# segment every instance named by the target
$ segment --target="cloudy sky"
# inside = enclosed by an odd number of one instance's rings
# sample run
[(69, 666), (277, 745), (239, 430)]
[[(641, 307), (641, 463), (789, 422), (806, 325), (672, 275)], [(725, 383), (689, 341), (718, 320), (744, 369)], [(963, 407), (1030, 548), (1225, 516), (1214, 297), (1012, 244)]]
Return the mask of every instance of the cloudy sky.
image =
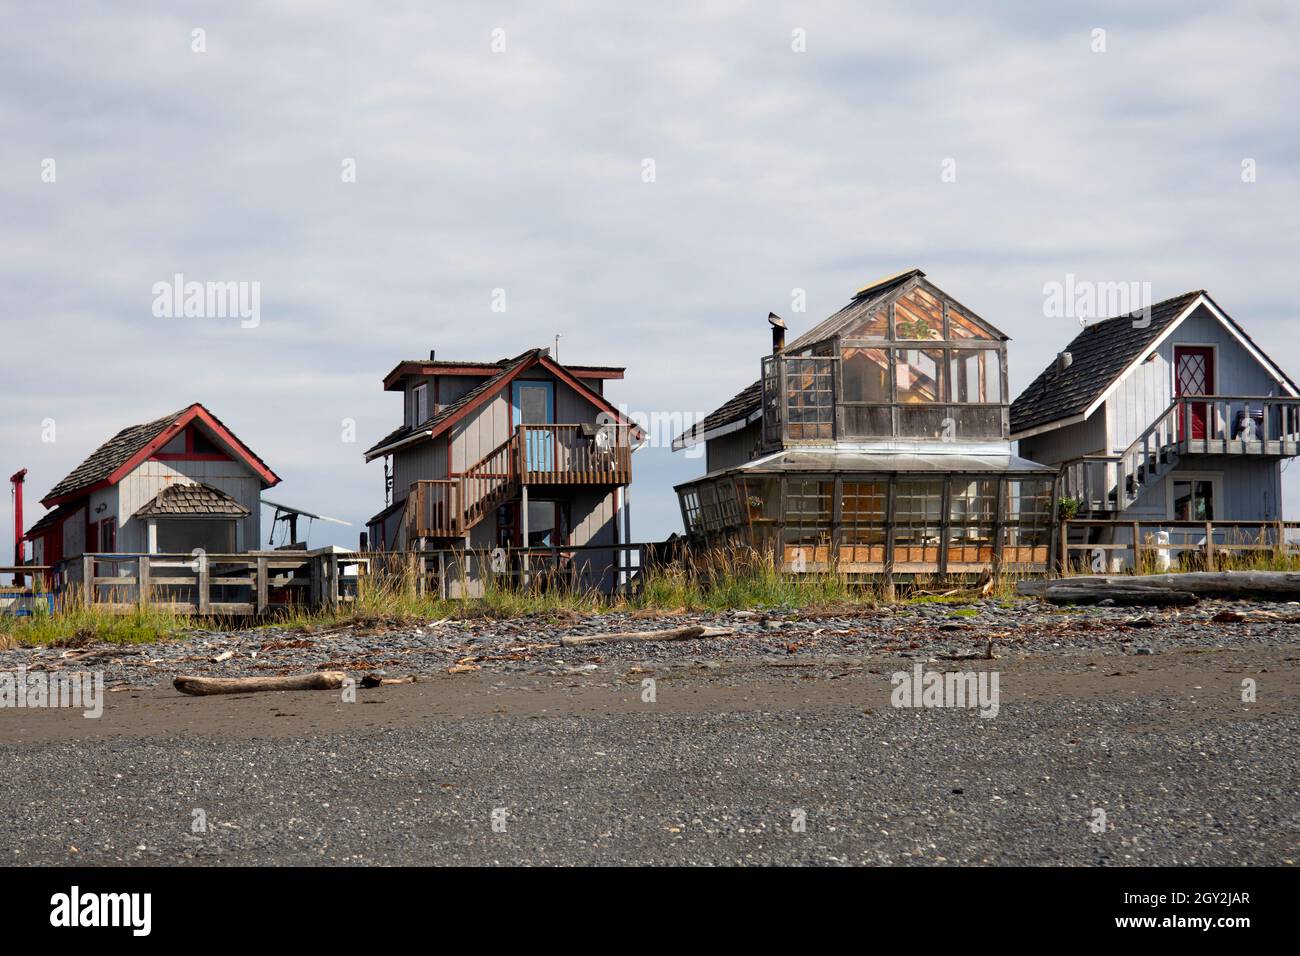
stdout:
[[(258, 4), (4, 2), (0, 52), (0, 288), (4, 293), (2, 475), (28, 466), (31, 503), (116, 429), (203, 401), (285, 479), (272, 497), (353, 521), (353, 529), (317, 529), (312, 541), (353, 544), (365, 518), (383, 506), (381, 465), (364, 465), (361, 450), (399, 423), (400, 399), (381, 390), (381, 377), (402, 357), (495, 359), (560, 339), (561, 360), (628, 366), (609, 394), (637, 412), (705, 413), (755, 378), (774, 309), (799, 333), (835, 310), (866, 280), (914, 266), (1010, 335), (1013, 395), (1078, 331), (1075, 318), (1045, 319), (1043, 285), (1072, 274), (1082, 280), (1148, 282), (1156, 299), (1203, 286), (1294, 376), (1300, 373), (1294, 282), (1300, 243), (1300, 147), (1294, 98), (1300, 83), (1297, 7), (1286, 2), (998, 5), (998, 12), (915, 3), (482, 4), (269, 2)], [(152, 287), (173, 277), (260, 283), (260, 321), (155, 317)], [(660, 538), (680, 526), (671, 485), (700, 472), (703, 463), (657, 447), (638, 452), (632, 501), (636, 539)], [(1285, 476), (1287, 517), (1300, 517), (1300, 469)], [(807, 312), (792, 311), (793, 289), (807, 290)], [(506, 312), (492, 311), (493, 289), (505, 289)], [(41, 441), (44, 420), (56, 422), (55, 442)]]

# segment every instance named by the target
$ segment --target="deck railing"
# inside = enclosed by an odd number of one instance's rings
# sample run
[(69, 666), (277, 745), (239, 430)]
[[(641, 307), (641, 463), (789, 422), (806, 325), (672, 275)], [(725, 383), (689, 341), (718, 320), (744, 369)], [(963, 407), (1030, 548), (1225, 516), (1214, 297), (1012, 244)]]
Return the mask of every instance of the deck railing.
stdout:
[[(1071, 519), (1060, 522), (1059, 554), (1063, 555), (1066, 574), (1109, 574), (1127, 571), (1164, 571), (1184, 567), (1197, 570), (1212, 569), (1227, 561), (1253, 558), (1274, 558), (1287, 561), (1300, 558), (1300, 522), (1231, 520), (1213, 521)], [(1085, 536), (1098, 540), (1070, 542), (1071, 530), (1085, 530)]]
[(405, 517), (408, 544), (420, 538), (449, 538), (463, 535), (501, 503), (511, 497), (520, 485), (619, 485), (631, 482), (632, 425), (616, 424), (595, 427), (574, 424), (540, 425), (518, 425), (512, 435), (457, 477), (413, 482), (409, 489)]

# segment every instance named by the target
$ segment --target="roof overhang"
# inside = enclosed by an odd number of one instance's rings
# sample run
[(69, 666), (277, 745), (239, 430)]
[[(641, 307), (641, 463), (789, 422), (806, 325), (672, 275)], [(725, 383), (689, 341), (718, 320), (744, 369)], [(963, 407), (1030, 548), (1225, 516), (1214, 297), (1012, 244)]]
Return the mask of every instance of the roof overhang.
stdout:
[[(383, 386), (385, 391), (401, 391), (404, 387), (405, 379), (409, 377), (462, 376), (488, 378), (501, 373), (503, 365), (493, 363), (449, 363), (435, 362), (431, 363), (402, 361), (384, 377)], [(564, 366), (577, 378), (587, 380), (601, 380), (624, 379), (625, 369), (617, 367), (589, 366), (570, 366)]]
[(671, 450), (677, 451), (740, 431), (762, 418), (762, 407), (746, 416), (697, 434), (690, 432), (684, 433), (673, 440)]

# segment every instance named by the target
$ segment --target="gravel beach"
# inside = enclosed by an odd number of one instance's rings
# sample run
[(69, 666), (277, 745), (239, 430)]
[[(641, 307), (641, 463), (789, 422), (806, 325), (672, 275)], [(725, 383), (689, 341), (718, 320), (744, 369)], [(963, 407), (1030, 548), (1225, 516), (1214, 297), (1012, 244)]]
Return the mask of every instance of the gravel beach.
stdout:
[[(11, 864), (1017, 864), (1293, 864), (1299, 857), (1300, 606), (1207, 602), (1182, 610), (1080, 609), (987, 601), (809, 612), (725, 612), (714, 615), (601, 614), (363, 626), (310, 633), (277, 629), (198, 633), (153, 645), (18, 649), (0, 652), (0, 672), (99, 670), (106, 684), (104, 716), (91, 721), (72, 709), (0, 709), (0, 826)], [(302, 673), (323, 669), (417, 677), (413, 684), (358, 688), (352, 703), (335, 690), (186, 697), (170, 686), (178, 673), (232, 676)], [(981, 717), (973, 706), (898, 707), (892, 675), (921, 670), (997, 675), (997, 716)], [(557, 646), (563, 636), (676, 627), (691, 622), (731, 631), (712, 639)]]

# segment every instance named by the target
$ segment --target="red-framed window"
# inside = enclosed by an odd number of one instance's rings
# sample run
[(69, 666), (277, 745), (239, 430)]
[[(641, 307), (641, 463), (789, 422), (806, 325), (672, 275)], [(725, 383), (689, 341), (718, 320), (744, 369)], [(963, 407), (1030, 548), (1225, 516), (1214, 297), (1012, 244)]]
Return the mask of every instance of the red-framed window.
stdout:
[(157, 460), (229, 460), (229, 456), (211, 439), (201, 430), (190, 425), (159, 449), (152, 457)]

